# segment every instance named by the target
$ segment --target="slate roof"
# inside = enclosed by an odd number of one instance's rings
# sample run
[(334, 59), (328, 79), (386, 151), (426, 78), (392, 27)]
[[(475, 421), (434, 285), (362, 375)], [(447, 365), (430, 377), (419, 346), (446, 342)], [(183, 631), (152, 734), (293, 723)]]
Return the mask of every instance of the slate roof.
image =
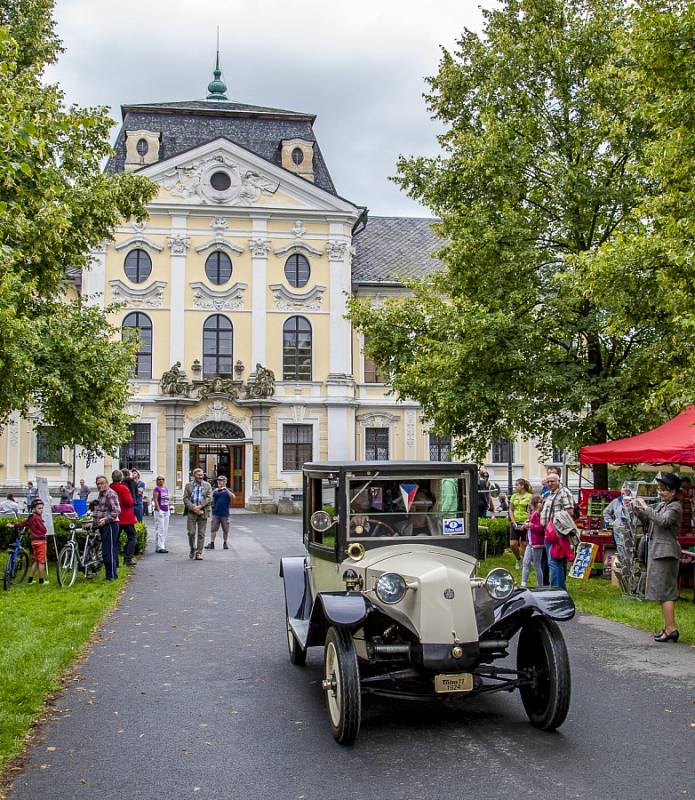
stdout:
[(440, 262), (432, 255), (443, 246), (443, 241), (435, 235), (431, 226), (438, 220), (430, 218), (383, 217), (369, 216), (367, 225), (354, 236), (353, 243), (356, 251), (352, 261), (352, 284), (360, 284), (378, 282), (398, 282), (403, 278), (418, 278), (435, 271), (441, 267)]
[(314, 173), (316, 185), (332, 194), (336, 191), (313, 131), (315, 115), (305, 113), (230, 102), (193, 100), (178, 102), (122, 105), (123, 123), (114, 145), (115, 155), (107, 162), (106, 171), (111, 174), (123, 171), (125, 160), (125, 131), (143, 129), (161, 132), (160, 160), (165, 160), (220, 137), (227, 138), (277, 166), (281, 166), (281, 140), (299, 138), (314, 142)]

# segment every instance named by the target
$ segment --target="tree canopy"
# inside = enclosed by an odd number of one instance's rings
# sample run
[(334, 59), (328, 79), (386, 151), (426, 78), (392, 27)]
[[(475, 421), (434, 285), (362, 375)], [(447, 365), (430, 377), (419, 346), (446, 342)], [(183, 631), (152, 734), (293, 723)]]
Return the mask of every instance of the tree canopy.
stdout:
[(133, 361), (133, 342), (122, 342), (106, 319), (110, 308), (103, 310), (81, 299), (69, 300), (72, 281), (90, 266), (90, 251), (111, 235), (116, 225), (128, 218), (142, 219), (147, 215), (146, 204), (154, 195), (155, 187), (146, 178), (130, 175), (106, 176), (100, 164), (110, 151), (109, 135), (112, 122), (105, 108), (66, 107), (61, 89), (44, 81), (45, 67), (55, 61), (61, 51), (52, 20), (53, 0), (0, 0), (0, 203), (0, 423), (4, 423), (14, 408), (26, 416), (34, 413), (60, 445), (83, 445), (88, 452), (99, 453), (112, 449), (127, 438), (126, 400)]
[[(631, 11), (621, 0), (506, 0), (498, 10), (486, 11), (483, 36), (465, 30), (454, 53), (444, 51), (438, 74), (430, 79), (429, 109), (445, 125), (439, 158), (401, 157), (396, 181), (433, 211), (442, 240), (440, 273), (411, 285), (411, 296), (388, 301), (381, 310), (353, 298), (349, 308), (354, 323), (368, 338), (367, 350), (398, 395), (418, 400), (438, 431), (456, 435), (465, 451), (481, 457), (494, 439), (518, 433), (571, 449), (641, 431), (684, 399), (673, 383), (692, 360), (694, 333), (680, 318), (689, 315), (684, 297), (692, 293), (692, 272), (679, 305), (671, 261), (659, 258), (678, 198), (667, 199), (664, 186), (680, 192), (683, 167), (663, 147), (674, 126), (663, 106), (677, 60), (691, 60), (682, 20), (686, 3), (653, 0)], [(651, 74), (638, 93), (635, 89), (651, 66), (646, 40), (661, 54), (664, 76)], [(673, 258), (683, 257), (683, 228), (677, 224), (667, 244)], [(683, 45), (678, 55), (670, 54), (662, 26), (665, 18)], [(650, 237), (653, 256), (646, 263), (638, 258), (642, 239)], [(602, 465), (594, 474), (601, 486), (607, 479)], [(687, 84), (683, 82), (679, 101), (687, 106)], [(688, 110), (681, 108), (681, 123), (685, 130)]]

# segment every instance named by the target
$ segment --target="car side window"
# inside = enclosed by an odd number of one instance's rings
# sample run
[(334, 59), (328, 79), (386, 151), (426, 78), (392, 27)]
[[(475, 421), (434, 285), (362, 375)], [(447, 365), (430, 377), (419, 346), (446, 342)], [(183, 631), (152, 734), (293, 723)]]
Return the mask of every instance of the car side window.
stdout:
[[(333, 519), (337, 513), (336, 499), (337, 491), (337, 481), (327, 479), (313, 479), (311, 483), (311, 502), (310, 515), (318, 511), (325, 511)], [(314, 544), (321, 545), (331, 549), (335, 547), (336, 525), (332, 525), (328, 530), (322, 532), (315, 530), (310, 526), (309, 533), (309, 541)]]

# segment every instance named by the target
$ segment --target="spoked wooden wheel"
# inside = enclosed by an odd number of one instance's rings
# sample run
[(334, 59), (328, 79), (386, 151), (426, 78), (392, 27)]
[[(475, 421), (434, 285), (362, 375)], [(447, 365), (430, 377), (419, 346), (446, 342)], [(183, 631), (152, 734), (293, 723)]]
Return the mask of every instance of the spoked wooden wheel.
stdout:
[(555, 730), (566, 718), (569, 708), (571, 692), (570, 664), (564, 639), (558, 626), (554, 621), (542, 616), (532, 616), (523, 626), (520, 633), (517, 651), (517, 668), (521, 671), (534, 671), (534, 682), (520, 687), (521, 698), (529, 719), (534, 726), (547, 731)]
[(361, 716), (361, 702), (359, 668), (351, 632), (342, 627), (331, 627), (327, 635), (324, 656), (324, 679), (322, 684), (326, 697), (330, 726), (335, 739), (341, 744), (348, 745), (353, 743), (359, 731)]

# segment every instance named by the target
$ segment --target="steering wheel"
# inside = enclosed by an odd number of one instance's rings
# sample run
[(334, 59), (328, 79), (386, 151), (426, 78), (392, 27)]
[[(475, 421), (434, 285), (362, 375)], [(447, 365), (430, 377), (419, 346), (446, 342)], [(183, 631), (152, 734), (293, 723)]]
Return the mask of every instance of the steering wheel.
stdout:
[[(364, 524), (369, 524), (375, 527), (377, 526), (382, 527), (388, 531), (387, 536), (398, 536), (400, 535), (394, 528), (384, 521), (378, 519), (366, 517), (364, 520)], [(365, 533), (363, 524), (355, 527), (355, 533), (358, 535), (364, 535)], [(384, 535), (382, 534), (376, 534), (373, 530), (369, 532), (370, 536)], [(362, 528), (362, 532), (358, 532), (357, 528)]]

